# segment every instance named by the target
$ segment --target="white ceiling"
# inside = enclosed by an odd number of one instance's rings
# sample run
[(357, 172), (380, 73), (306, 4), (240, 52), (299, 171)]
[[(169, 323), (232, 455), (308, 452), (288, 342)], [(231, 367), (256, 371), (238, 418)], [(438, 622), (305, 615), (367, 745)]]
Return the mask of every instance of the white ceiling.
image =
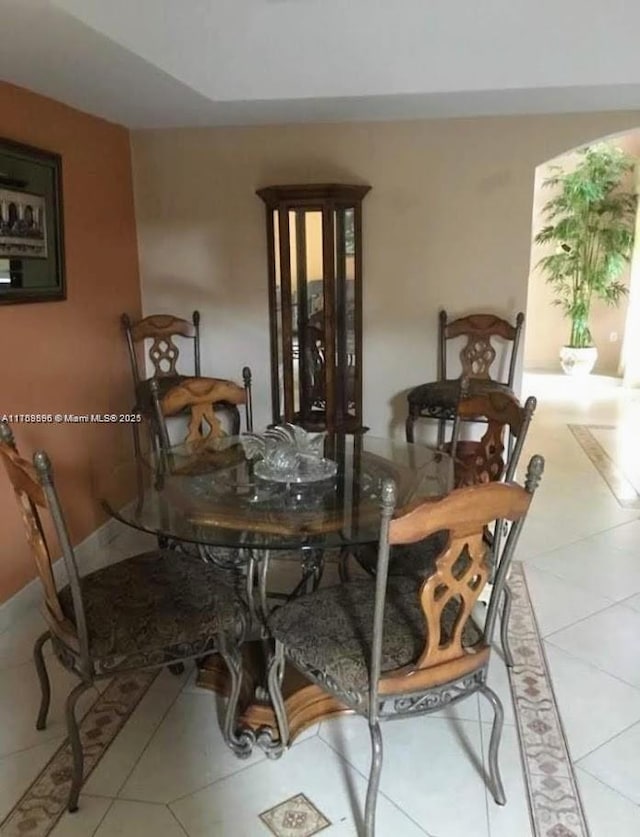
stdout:
[(412, 117), (630, 109), (640, 109), (640, 51), (636, 45), (640, 24), (640, 4), (623, 0), (352, 0), (0, 0), (0, 77), (134, 128), (297, 121), (406, 118)]

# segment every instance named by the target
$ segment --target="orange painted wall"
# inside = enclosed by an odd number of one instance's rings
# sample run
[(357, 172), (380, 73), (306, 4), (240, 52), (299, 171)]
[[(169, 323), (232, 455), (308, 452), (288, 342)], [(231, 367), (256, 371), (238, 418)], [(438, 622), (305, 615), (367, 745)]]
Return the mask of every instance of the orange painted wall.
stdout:
[[(0, 136), (62, 154), (67, 297), (64, 302), (0, 305), (0, 413), (98, 413), (127, 411), (133, 401), (128, 359), (119, 323), (120, 312), (140, 313), (140, 292), (129, 135), (126, 129), (75, 110), (57, 102), (0, 81)], [(95, 499), (97, 488), (116, 457), (130, 446), (130, 429), (124, 426), (69, 424), (20, 424), (13, 427), (20, 451), (30, 458), (35, 448), (42, 447), (50, 454), (74, 544), (82, 540), (103, 522), (104, 516)], [(21, 588), (35, 575), (17, 508), (4, 473), (0, 471), (0, 604)]]

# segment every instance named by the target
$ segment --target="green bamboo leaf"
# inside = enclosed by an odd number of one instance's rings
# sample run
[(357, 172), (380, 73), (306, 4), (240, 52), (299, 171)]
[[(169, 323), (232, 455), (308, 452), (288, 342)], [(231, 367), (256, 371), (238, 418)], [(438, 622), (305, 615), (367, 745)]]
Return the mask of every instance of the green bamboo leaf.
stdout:
[(637, 197), (629, 188), (636, 161), (621, 150), (605, 144), (597, 144), (581, 151), (576, 165), (569, 171), (558, 165), (551, 166), (542, 186), (556, 191), (541, 210), (546, 224), (534, 235), (534, 243), (547, 246), (555, 245), (555, 252), (544, 255), (537, 264), (545, 279), (554, 289), (554, 304), (560, 306), (571, 325), (570, 345), (576, 347), (590, 346), (592, 340), (589, 324), (592, 299), (600, 299), (609, 305), (617, 305), (628, 290), (620, 279), (632, 255), (636, 217)]

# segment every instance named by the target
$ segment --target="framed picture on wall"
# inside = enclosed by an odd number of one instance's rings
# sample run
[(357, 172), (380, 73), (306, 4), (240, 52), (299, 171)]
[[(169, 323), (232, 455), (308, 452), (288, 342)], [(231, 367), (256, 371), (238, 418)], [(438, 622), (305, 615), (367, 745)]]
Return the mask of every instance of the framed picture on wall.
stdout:
[(64, 300), (66, 295), (65, 283), (61, 157), (57, 154), (0, 138), (0, 304)]

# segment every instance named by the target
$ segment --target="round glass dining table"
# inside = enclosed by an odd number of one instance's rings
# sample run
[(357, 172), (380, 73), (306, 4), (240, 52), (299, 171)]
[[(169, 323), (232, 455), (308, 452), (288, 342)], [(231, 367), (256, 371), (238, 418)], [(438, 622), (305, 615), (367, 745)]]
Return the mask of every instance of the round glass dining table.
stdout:
[(326, 479), (307, 483), (288, 483), (263, 478), (255, 473), (255, 460), (248, 459), (241, 437), (212, 438), (198, 447), (183, 445), (172, 448), (166, 456), (143, 456), (126, 460), (112, 469), (98, 486), (99, 498), (110, 514), (128, 525), (163, 538), (211, 547), (226, 547), (235, 549), (290, 550), (311, 547), (324, 550), (377, 542), (379, 531), (382, 480), (389, 477), (395, 481), (398, 513), (421, 497), (444, 495), (452, 483), (451, 457), (428, 447), (364, 435), (332, 434), (325, 437), (325, 456), (337, 464), (336, 474)]
[[(361, 434), (328, 434), (324, 441), (324, 456), (337, 464), (334, 475), (316, 482), (298, 483), (263, 478), (257, 461), (248, 457), (242, 437), (211, 438), (197, 447), (182, 445), (170, 449), (166, 454), (133, 457), (114, 467), (98, 485), (97, 492), (104, 507), (114, 517), (133, 528), (156, 535), (160, 545), (196, 553), (203, 559), (235, 575), (251, 616), (252, 630), (245, 657), (241, 726), (268, 752), (274, 746), (273, 731), (277, 729), (265, 680), (269, 613), (278, 603), (271, 589), (269, 568), (273, 558), (286, 558), (298, 573), (296, 585), (280, 598), (288, 598), (315, 589), (321, 581), (326, 555), (347, 556), (361, 547), (378, 542), (381, 512), (381, 491), (384, 480), (392, 478), (396, 487), (396, 515), (423, 498), (442, 496), (450, 490), (453, 478), (452, 459), (446, 454), (428, 447)], [(346, 710), (336, 699), (324, 694), (293, 670), (283, 684), (292, 737), (314, 721)], [(216, 654), (200, 663), (198, 684), (225, 693), (228, 681), (222, 660)]]

